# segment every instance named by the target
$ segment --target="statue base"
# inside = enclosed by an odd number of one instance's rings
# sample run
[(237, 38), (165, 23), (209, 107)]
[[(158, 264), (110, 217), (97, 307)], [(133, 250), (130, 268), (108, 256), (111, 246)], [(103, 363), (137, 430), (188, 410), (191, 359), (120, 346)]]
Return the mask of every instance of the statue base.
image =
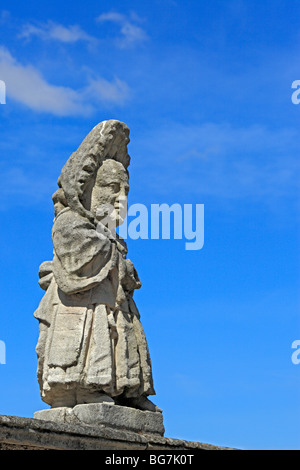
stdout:
[(96, 427), (101, 426), (106, 426), (114, 429), (149, 434), (155, 434), (160, 436), (164, 435), (163, 417), (161, 412), (145, 411), (129, 407), (106, 403), (93, 403), (91, 404), (80, 404), (72, 408), (66, 407), (61, 407), (41, 410), (34, 413), (34, 419), (70, 424), (85, 425)]
[[(198, 451), (209, 450), (234, 450), (230, 448), (221, 447), (199, 442), (193, 442), (152, 434), (118, 430), (108, 426), (101, 425), (97, 426), (68, 424), (66, 423), (14, 416), (6, 416), (0, 415), (0, 450), (71, 450), (75, 451), (84, 450), (103, 450), (104, 454), (98, 454), (99, 466), (107, 464), (107, 456), (112, 456), (112, 452), (122, 456), (123, 450), (130, 456), (127, 451), (153, 451), (162, 455), (168, 454), (168, 459), (175, 451), (177, 456), (186, 453), (193, 456), (193, 463)], [(146, 454), (140, 461), (148, 458)], [(202, 457), (203, 453), (198, 455)]]

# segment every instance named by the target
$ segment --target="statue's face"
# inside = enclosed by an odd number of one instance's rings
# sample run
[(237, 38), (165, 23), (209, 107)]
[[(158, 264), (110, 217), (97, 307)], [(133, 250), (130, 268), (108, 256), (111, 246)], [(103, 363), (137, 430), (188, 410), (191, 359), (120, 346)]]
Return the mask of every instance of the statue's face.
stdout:
[(112, 226), (116, 227), (123, 223), (127, 212), (127, 197), (129, 190), (128, 175), (122, 164), (111, 159), (104, 161), (97, 173), (94, 187), (93, 188), (91, 196), (91, 212), (93, 213), (97, 220), (101, 221), (107, 220), (108, 217)]

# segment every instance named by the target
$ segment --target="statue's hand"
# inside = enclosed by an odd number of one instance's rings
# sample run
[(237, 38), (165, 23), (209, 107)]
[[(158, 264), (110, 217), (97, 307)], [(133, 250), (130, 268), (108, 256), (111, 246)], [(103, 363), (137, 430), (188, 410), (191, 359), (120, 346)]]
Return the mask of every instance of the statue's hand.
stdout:
[(39, 270), (39, 283), (40, 287), (44, 290), (47, 290), (50, 284), (53, 277), (53, 274), (52, 261), (45, 261), (40, 265)]

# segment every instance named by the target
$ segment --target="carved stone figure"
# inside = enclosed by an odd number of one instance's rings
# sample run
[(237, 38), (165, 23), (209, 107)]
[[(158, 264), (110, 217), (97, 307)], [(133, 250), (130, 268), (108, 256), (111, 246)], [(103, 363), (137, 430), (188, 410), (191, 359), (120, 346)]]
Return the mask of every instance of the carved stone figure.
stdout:
[(42, 400), (53, 407), (73, 407), (79, 404), (100, 403), (104, 401), (150, 411), (161, 411), (147, 397), (154, 394), (151, 364), (147, 343), (137, 308), (133, 299), (134, 290), (142, 286), (133, 264), (127, 257), (126, 242), (103, 224), (105, 214), (97, 209), (109, 205), (114, 209), (109, 216), (117, 226), (123, 222), (128, 190), (128, 168), (130, 160), (127, 150), (129, 139), (129, 129), (123, 122), (111, 120), (98, 124), (87, 136), (77, 150), (70, 157), (63, 168), (58, 180), (58, 189), (53, 196), (55, 212), (52, 234), (54, 253), (53, 260), (44, 262), (39, 269), (39, 284), (46, 291), (34, 315), (39, 321), (39, 338), (36, 350), (38, 358), (38, 377)]

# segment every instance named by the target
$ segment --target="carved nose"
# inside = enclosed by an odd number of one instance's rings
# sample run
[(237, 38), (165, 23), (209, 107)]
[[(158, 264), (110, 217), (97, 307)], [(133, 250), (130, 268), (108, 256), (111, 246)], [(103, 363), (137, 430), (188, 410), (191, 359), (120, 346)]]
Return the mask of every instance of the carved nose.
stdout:
[(127, 197), (124, 190), (121, 190), (118, 197), (117, 197), (116, 201), (116, 205), (122, 205), (122, 206), (126, 205), (127, 201)]
[(125, 196), (120, 196), (122, 197), (118, 197), (117, 201), (116, 199), (115, 209), (118, 210), (120, 216), (124, 218), (126, 217), (127, 209), (127, 197)]

